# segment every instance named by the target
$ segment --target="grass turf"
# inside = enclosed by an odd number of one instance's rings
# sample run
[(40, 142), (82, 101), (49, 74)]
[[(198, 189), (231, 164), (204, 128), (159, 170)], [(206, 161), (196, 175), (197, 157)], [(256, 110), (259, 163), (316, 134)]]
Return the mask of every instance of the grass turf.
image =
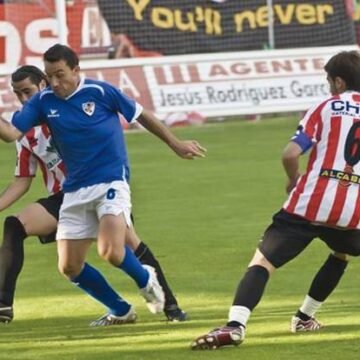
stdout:
[[(180, 160), (155, 138), (145, 133), (128, 133), (127, 140), (132, 168), (131, 185), (137, 232), (158, 257), (181, 306), (190, 314), (191, 322), (167, 324), (162, 315), (154, 316), (148, 312), (133, 283), (123, 274), (101, 261), (92, 249), (89, 255), (89, 262), (97, 266), (120, 293), (135, 305), (139, 316), (138, 324), (105, 328), (89, 328), (88, 322), (104, 313), (103, 308), (62, 278), (56, 270), (56, 252), (54, 244), (43, 246), (34, 238), (26, 240), (26, 262), (18, 284), (15, 305), (15, 319), (13, 323), (0, 326), (0, 359), (42, 360), (163, 359), (293, 359), (355, 359), (359, 356), (360, 318), (358, 311), (360, 265), (357, 260), (352, 261), (340, 285), (317, 315), (327, 326), (320, 333), (293, 335), (288, 330), (290, 318), (301, 302), (308, 289), (313, 276), (328, 254), (327, 246), (315, 240), (302, 255), (275, 273), (267, 287), (265, 295), (249, 321), (246, 341), (238, 348), (230, 348), (212, 352), (191, 352), (188, 347), (192, 339), (225, 322), (236, 286), (253, 253), (259, 238), (274, 212), (280, 208), (285, 198), (285, 177), (279, 160), (282, 149), (295, 129), (298, 120), (291, 118), (279, 118), (253, 122), (230, 122), (174, 130), (182, 138), (196, 138), (208, 149), (207, 159), (191, 161)], [(14, 166), (14, 146), (0, 143), (0, 190), (11, 180)], [(1, 224), (7, 215), (15, 213), (30, 202), (45, 195), (40, 176), (34, 182), (31, 192), (9, 209), (0, 214)]]

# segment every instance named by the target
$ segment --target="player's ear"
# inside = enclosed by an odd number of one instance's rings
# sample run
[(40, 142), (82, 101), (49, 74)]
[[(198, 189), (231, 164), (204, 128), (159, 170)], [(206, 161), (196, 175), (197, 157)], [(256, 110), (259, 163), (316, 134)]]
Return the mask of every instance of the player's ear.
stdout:
[(78, 65), (74, 67), (73, 70), (74, 73), (80, 73), (80, 66)]
[(46, 88), (47, 86), (47, 84), (45, 80), (44, 79), (40, 81), (39, 86), (39, 90), (42, 90)]
[(340, 77), (335, 77), (334, 82), (334, 84), (338, 94), (339, 94), (347, 90), (347, 85), (345, 81)]

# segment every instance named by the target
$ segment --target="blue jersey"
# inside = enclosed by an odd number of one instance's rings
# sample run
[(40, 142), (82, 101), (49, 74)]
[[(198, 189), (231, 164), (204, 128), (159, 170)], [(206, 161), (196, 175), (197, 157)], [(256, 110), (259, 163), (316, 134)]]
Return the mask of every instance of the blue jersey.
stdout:
[(58, 98), (49, 87), (34, 96), (26, 103), (21, 111), (14, 114), (12, 124), (24, 134), (33, 127), (45, 122), (51, 130), (55, 144), (64, 162), (66, 169), (66, 179), (63, 185), (64, 192), (76, 191), (80, 188), (101, 183), (106, 183), (116, 180), (129, 180), (129, 169), (127, 153), (122, 129), (119, 119), (119, 112), (129, 122), (137, 118), (142, 110), (141, 106), (108, 83), (87, 79), (82, 79), (76, 91), (65, 99)]

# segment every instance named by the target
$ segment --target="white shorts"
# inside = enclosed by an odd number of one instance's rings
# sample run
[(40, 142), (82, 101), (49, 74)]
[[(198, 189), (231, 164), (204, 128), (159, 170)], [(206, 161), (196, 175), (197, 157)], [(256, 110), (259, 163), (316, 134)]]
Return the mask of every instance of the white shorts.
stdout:
[(123, 213), (128, 226), (131, 226), (131, 204), (130, 189), (128, 183), (121, 181), (114, 181), (110, 183), (104, 183), (82, 188), (73, 192), (65, 193), (63, 202), (61, 207), (56, 237), (57, 240), (63, 239), (67, 240), (76, 239), (97, 239), (99, 222), (102, 216), (109, 214), (117, 216)]

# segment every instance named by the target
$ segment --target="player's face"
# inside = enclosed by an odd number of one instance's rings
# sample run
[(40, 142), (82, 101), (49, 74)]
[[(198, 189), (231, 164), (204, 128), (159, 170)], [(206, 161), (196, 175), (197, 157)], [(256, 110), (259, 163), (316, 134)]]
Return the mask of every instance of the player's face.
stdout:
[(25, 104), (29, 99), (39, 91), (41, 90), (40, 86), (36, 85), (31, 82), (30, 77), (25, 79), (17, 82), (13, 82), (12, 85), (13, 90), (18, 99), (21, 103), (21, 104)]
[(45, 71), (48, 77), (49, 82), (52, 89), (55, 95), (61, 98), (66, 98), (74, 92), (77, 88), (79, 84), (80, 80), (80, 70), (78, 66), (72, 69), (68, 66), (64, 60), (61, 60), (56, 62), (49, 62), (45, 61)]

